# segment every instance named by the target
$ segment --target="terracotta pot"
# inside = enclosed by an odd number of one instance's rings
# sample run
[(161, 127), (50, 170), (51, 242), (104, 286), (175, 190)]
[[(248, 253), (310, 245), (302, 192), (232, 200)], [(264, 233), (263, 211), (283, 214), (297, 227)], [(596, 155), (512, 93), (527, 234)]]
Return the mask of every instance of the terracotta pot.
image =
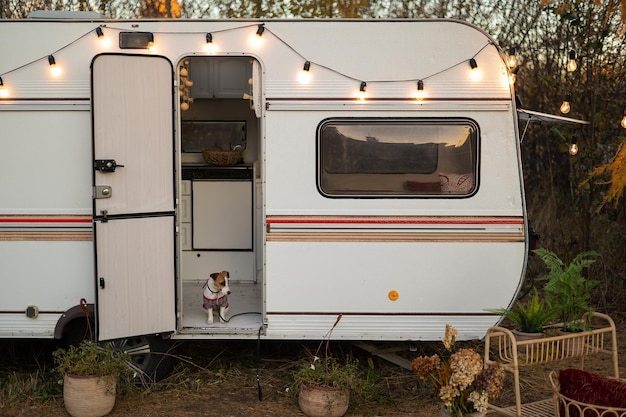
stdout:
[(72, 417), (100, 417), (108, 415), (114, 407), (116, 396), (116, 379), (111, 376), (85, 376), (69, 375), (65, 374), (64, 378), (63, 395), (65, 408)]
[(350, 393), (348, 389), (325, 387), (315, 386), (316, 385), (301, 384), (298, 400), (301, 411), (309, 417), (341, 417), (346, 413), (349, 406)]
[[(543, 337), (543, 333), (528, 333), (519, 331), (514, 329), (512, 332), (515, 337), (516, 341), (517, 342), (521, 341), (525, 341), (539, 339)], [(527, 345), (517, 346), (518, 353), (525, 354), (527, 353)]]

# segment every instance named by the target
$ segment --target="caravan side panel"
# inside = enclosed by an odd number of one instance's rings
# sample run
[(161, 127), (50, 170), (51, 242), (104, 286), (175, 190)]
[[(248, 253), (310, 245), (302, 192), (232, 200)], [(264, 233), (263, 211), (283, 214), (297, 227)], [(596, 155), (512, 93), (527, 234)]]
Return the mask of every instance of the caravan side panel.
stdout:
[[(0, 281), (0, 337), (52, 337), (56, 323), (63, 313), (84, 299), (90, 304), (94, 301), (93, 274), (92, 224), (90, 213), (90, 165), (89, 110), (70, 110), (63, 104), (43, 106), (28, 104), (16, 104), (9, 110), (0, 112), (0, 122), (3, 132), (0, 142), (0, 177), (5, 179), (0, 188), (3, 197), (0, 207), (0, 264), (3, 272)], [(29, 308), (37, 313), (35, 317), (26, 316)]]

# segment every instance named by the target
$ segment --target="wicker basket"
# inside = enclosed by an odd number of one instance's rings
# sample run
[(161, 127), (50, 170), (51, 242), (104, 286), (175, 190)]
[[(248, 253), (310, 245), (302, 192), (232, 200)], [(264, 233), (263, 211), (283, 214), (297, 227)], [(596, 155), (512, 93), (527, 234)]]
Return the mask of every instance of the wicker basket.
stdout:
[(210, 149), (206, 149), (202, 151), (203, 157), (207, 164), (211, 165), (220, 166), (230, 166), (236, 164), (242, 160), (242, 150), (228, 150)]

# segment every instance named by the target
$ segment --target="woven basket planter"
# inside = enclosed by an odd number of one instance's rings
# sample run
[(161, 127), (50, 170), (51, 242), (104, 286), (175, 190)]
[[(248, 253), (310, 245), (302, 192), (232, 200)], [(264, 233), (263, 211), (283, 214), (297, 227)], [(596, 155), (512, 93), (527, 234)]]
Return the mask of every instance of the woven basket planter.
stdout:
[(204, 159), (207, 164), (217, 166), (229, 166), (234, 165), (238, 163), (242, 160), (242, 150), (228, 150), (210, 149), (206, 149), (202, 151), (202, 153)]
[(100, 417), (108, 415), (114, 407), (116, 398), (116, 379), (111, 376), (85, 376), (69, 375), (65, 374), (64, 378), (63, 395), (65, 408), (72, 417)]

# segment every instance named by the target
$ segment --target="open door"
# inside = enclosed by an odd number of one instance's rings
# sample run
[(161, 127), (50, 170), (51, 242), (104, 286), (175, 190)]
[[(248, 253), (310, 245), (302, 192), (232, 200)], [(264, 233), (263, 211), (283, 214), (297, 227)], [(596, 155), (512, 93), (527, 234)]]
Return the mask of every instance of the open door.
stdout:
[(92, 63), (92, 115), (93, 121), (94, 197), (93, 204), (97, 298), (96, 311), (98, 340), (104, 340), (173, 331), (175, 327), (175, 237), (174, 184), (173, 71), (171, 63), (164, 57), (136, 55), (103, 54), (95, 57)]

